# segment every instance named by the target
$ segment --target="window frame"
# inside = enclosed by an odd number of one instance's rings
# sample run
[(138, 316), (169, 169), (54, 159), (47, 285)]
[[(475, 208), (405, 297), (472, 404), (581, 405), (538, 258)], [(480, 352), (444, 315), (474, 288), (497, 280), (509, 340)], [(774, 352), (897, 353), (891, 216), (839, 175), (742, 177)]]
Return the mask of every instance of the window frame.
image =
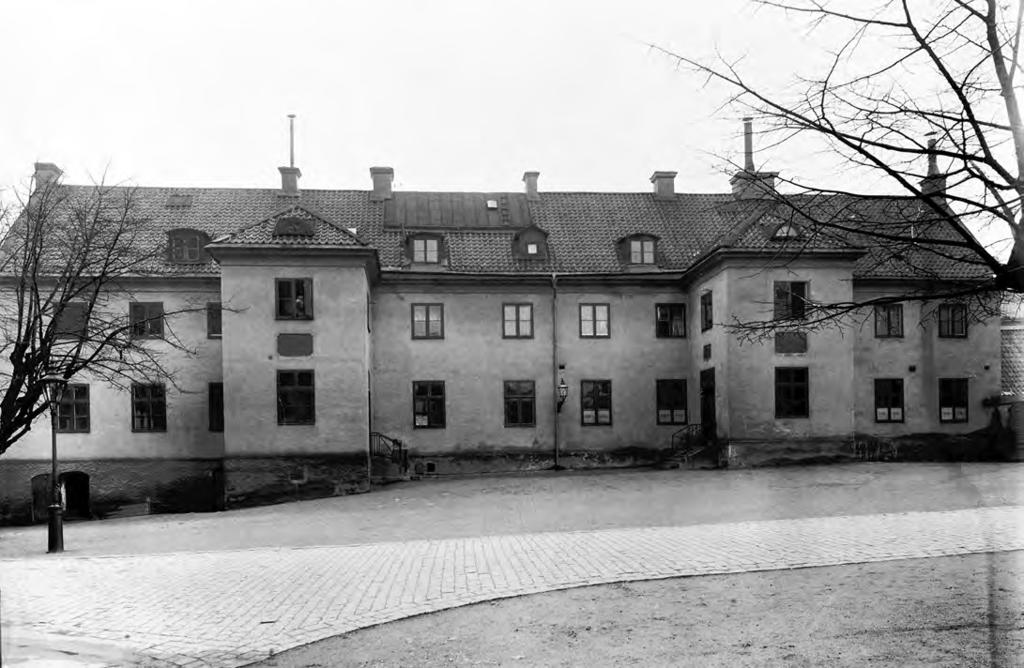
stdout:
[[(968, 338), (968, 332), (967, 309), (966, 304), (955, 302), (949, 302), (938, 305), (938, 338), (964, 339)], [(957, 333), (956, 329), (958, 324), (962, 327), (962, 333)], [(955, 318), (954, 314), (959, 314), (959, 318)]]
[[(445, 337), (445, 328), (444, 303), (435, 303), (412, 303), (410, 306), (410, 316), (411, 338), (415, 340), (443, 340)], [(424, 331), (423, 335), (417, 335), (416, 330), (416, 312), (417, 308), (425, 308)], [(431, 314), (435, 307), (439, 312), (439, 332), (433, 335), (430, 330)]]
[[(410, 240), (409, 253), (410, 261), (415, 264), (440, 264), (442, 259), (442, 239), (436, 236), (413, 236)], [(435, 259), (430, 260), (429, 243), (433, 243), (435, 247), (434, 252)], [(423, 259), (418, 259), (417, 244), (423, 244), (422, 255)]]
[[(89, 433), (91, 429), (91, 410), (89, 385), (82, 383), (70, 383), (65, 386), (56, 404), (57, 412), (56, 433)], [(85, 420), (84, 428), (79, 426), (79, 419)], [(65, 420), (70, 424), (67, 428), (62, 426)], [(77, 396), (80, 391), (85, 397)], [(69, 397), (69, 390), (72, 396)], [(84, 406), (84, 411), (80, 409)]]
[[(534, 321), (533, 317), (534, 311), (532, 302), (507, 302), (502, 304), (502, 309), (501, 313), (502, 317), (502, 338), (507, 339), (530, 339), (534, 338)], [(522, 334), (522, 324), (524, 321), (521, 314), (524, 308), (528, 310), (529, 318), (525, 321), (529, 323), (529, 334)], [(513, 308), (515, 317), (512, 321), (508, 319), (506, 311), (509, 308)], [(508, 333), (508, 323), (514, 323), (515, 327), (515, 333), (511, 334)]]
[[(580, 425), (586, 427), (604, 427), (613, 425), (612, 398), (612, 381), (608, 379), (582, 379), (580, 383)], [(594, 422), (590, 423), (585, 421), (586, 411), (585, 403), (589, 397), (595, 401), (594, 414)], [(606, 400), (607, 406), (607, 422), (602, 422), (600, 414), (602, 400)], [(601, 388), (602, 383), (606, 386), (607, 391), (602, 393)], [(587, 385), (591, 386), (588, 393)], [(591, 393), (595, 396), (590, 397)]]
[[(130, 301), (129, 306), (130, 333), (132, 339), (164, 339), (164, 322), (165, 314), (163, 302), (148, 302)], [(139, 311), (141, 311), (141, 317), (136, 317)]]
[[(903, 305), (898, 303), (893, 304), (876, 304), (874, 308), (875, 338), (904, 338), (903, 317)], [(897, 314), (896, 319), (897, 325), (895, 334), (893, 331), (893, 312)], [(880, 331), (880, 324), (885, 326)]]
[[(777, 321), (801, 321), (807, 318), (807, 306), (809, 302), (809, 281), (773, 281), (773, 319)], [(801, 286), (800, 290), (794, 290), (794, 286)]]
[[(656, 379), (656, 425), (685, 425), (689, 424), (688, 400), (686, 379)], [(667, 394), (674, 394), (681, 399), (681, 409), (677, 404), (669, 404)], [(662, 388), (670, 383), (678, 384), (677, 389), (681, 387), (681, 392), (674, 390), (670, 392)], [(669, 411), (669, 419), (665, 421), (662, 417), (662, 410)], [(682, 411), (682, 420), (678, 419), (676, 413)]]
[[(208, 259), (204, 246), (209, 242), (209, 235), (199, 230), (188, 228), (181, 228), (168, 231), (167, 261), (172, 264), (185, 265), (205, 264)], [(178, 250), (184, 251), (179, 255)]]
[[(276, 390), (277, 426), (311, 426), (316, 424), (315, 369), (276, 369)], [(308, 418), (304, 419), (289, 418), (288, 409), (296, 405), (301, 406), (301, 403), (287, 403), (286, 398), (308, 397)], [(304, 385), (299, 382), (302, 378), (301, 374), (309, 374), (309, 385)], [(294, 377), (294, 384), (282, 384), (282, 378)]]
[(700, 315), (701, 331), (704, 332), (713, 328), (713, 290), (706, 290), (700, 294)]
[[(809, 366), (776, 366), (774, 378), (774, 407), (775, 419), (808, 419), (810, 415), (810, 399)], [(780, 378), (780, 373), (794, 373), (803, 371), (804, 380), (784, 379)], [(789, 404), (796, 404), (798, 408), (801, 402), (805, 409), (803, 413), (792, 411), (783, 412), (783, 408), (790, 408)], [(803, 397), (783, 396), (787, 392), (795, 395), (802, 388)]]
[[(611, 333), (610, 316), (610, 303), (606, 302), (602, 303), (592, 302), (582, 302), (578, 304), (578, 317), (579, 337), (588, 339), (595, 338), (610, 338)], [(598, 333), (597, 323), (602, 322), (597, 316), (597, 309), (603, 306), (606, 316), (604, 320), (606, 324), (606, 331), (603, 335)], [(584, 322), (590, 321), (591, 330), (590, 334), (584, 334)], [(583, 314), (584, 308), (591, 308), (591, 318), (585, 319)]]
[[(275, 279), (275, 300), (274, 304), (275, 320), (282, 321), (306, 321), (314, 319), (313, 277), (279, 277)], [(282, 313), (282, 300), (290, 300), (294, 303), (298, 298), (296, 287), (302, 285), (303, 297), (303, 312), (300, 316), (297, 311), (291, 314)], [(283, 285), (289, 285), (289, 291), (295, 296), (282, 297), (281, 290)]]
[[(136, 433), (167, 433), (167, 397), (166, 388), (163, 383), (131, 383), (131, 432)], [(137, 417), (136, 408), (140, 405), (146, 406), (148, 413), (149, 427), (140, 426)], [(146, 391), (146, 396), (139, 396), (139, 393), (144, 387)], [(153, 391), (157, 389), (161, 390), (159, 396), (153, 396)]]
[[(89, 302), (79, 301), (69, 301), (64, 303), (60, 315), (55, 317), (54, 330), (54, 340), (80, 340), (88, 337), (88, 320)], [(80, 311), (74, 323), (67, 323), (69, 310), (73, 311)], [(66, 328), (68, 324), (77, 325), (75, 329)]]
[[(655, 338), (687, 338), (686, 315), (686, 304), (683, 302), (674, 302), (670, 303), (655, 303)], [(673, 316), (673, 310), (678, 310), (680, 327), (680, 333), (676, 334), (672, 334), (672, 323), (676, 320)], [(668, 318), (660, 318), (662, 309), (666, 309)], [(662, 323), (665, 323), (665, 327), (666, 331), (662, 332)]]
[[(503, 412), (504, 428), (529, 428), (536, 427), (537, 418), (536, 385), (534, 380), (503, 380)], [(517, 406), (517, 414), (521, 417), (523, 413), (521, 408), (524, 404), (529, 403), (532, 420), (527, 422), (521, 420), (514, 422), (509, 419), (509, 410), (510, 402)], [(529, 393), (510, 393), (510, 386), (517, 384), (526, 384), (529, 384)]]
[(221, 339), (223, 335), (222, 330), (222, 317), (223, 311), (221, 302), (206, 302), (206, 319), (207, 339)]
[[(905, 405), (904, 378), (874, 378), (874, 422), (879, 423), (905, 423)], [(892, 417), (893, 410), (899, 410), (899, 418)], [(879, 417), (882, 410), (886, 411), (884, 419)]]
[(628, 239), (628, 254), (630, 264), (645, 266), (657, 264), (657, 239), (645, 236), (636, 236)]
[[(412, 403), (413, 429), (446, 429), (446, 386), (444, 380), (413, 380), (412, 385)], [(417, 403), (418, 397), (417, 390), (419, 385), (426, 385), (426, 394), (422, 395), (422, 400), (426, 402), (424, 412), (417, 412)], [(432, 423), (431, 418), (436, 416), (437, 406), (439, 406), (440, 424)], [(426, 424), (417, 424), (417, 419), (422, 414), (426, 419)], [(440, 387), (440, 393), (435, 392)], [(432, 405), (435, 409), (432, 414)]]
[[(969, 422), (970, 416), (969, 406), (970, 398), (970, 386), (968, 378), (939, 378), (938, 396), (939, 412), (939, 419), (940, 423), (965, 423)], [(951, 417), (947, 419), (943, 417), (944, 401), (949, 394), (949, 390), (944, 388), (944, 384), (950, 384), (955, 383), (957, 385), (947, 385), (947, 388), (962, 387), (962, 405), (954, 404), (949, 404), (950, 412)], [(962, 417), (957, 418), (957, 409), (963, 408)], [(956, 394), (960, 394), (959, 390)]]
[(223, 433), (225, 429), (224, 398), (224, 382), (208, 382), (208, 431), (215, 433)]

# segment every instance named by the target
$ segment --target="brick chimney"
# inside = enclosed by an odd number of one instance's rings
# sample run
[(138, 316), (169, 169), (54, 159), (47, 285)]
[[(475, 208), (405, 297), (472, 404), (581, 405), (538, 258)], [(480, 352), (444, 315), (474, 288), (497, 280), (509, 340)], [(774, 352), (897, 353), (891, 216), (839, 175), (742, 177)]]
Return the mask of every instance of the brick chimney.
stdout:
[(649, 179), (653, 185), (653, 192), (655, 199), (662, 200), (675, 200), (674, 180), (677, 174), (675, 171), (655, 171)]
[(941, 197), (945, 194), (946, 188), (946, 175), (939, 173), (937, 162), (937, 155), (935, 151), (938, 139), (932, 138), (928, 140), (928, 170), (927, 175), (920, 181), (920, 187), (923, 195), (928, 196), (936, 196)]
[(730, 183), (734, 197), (741, 199), (766, 198), (771, 196), (775, 189), (775, 182), (778, 172), (760, 172), (755, 169), (753, 157), (752, 118), (746, 116), (743, 120), (744, 132), (744, 169), (731, 176)]
[(278, 195), (290, 197), (298, 197), (300, 193), (298, 184), (298, 180), (301, 176), (301, 172), (299, 168), (293, 167), (278, 167), (281, 176), (282, 182), (280, 194)]
[(370, 172), (373, 184), (373, 190), (371, 194), (371, 201), (382, 201), (392, 199), (392, 186), (394, 175), (394, 170), (390, 167), (371, 167)]
[(538, 184), (539, 172), (535, 171), (526, 171), (524, 174), (522, 179), (525, 185), (525, 193), (527, 201), (540, 201), (540, 196), (538, 192)]
[(34, 191), (40, 191), (56, 181), (62, 175), (62, 171), (55, 164), (46, 162), (36, 162), (34, 165)]

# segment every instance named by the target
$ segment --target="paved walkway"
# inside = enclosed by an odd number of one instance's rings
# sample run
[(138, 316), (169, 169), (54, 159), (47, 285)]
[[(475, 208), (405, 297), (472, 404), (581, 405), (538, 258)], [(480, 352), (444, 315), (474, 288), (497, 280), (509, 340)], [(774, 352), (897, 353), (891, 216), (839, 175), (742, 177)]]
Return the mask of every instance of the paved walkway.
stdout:
[(366, 626), (479, 601), (599, 583), (1024, 549), (1024, 505), (957, 510), (738, 522), (702, 525), (522, 534), (339, 546), (259, 549), (102, 557), (67, 557), (0, 560), (0, 582), (5, 660), (16, 666), (42, 640), (92, 639), (122, 654), (109, 664), (134, 662), (160, 666), (238, 666), (299, 645)]

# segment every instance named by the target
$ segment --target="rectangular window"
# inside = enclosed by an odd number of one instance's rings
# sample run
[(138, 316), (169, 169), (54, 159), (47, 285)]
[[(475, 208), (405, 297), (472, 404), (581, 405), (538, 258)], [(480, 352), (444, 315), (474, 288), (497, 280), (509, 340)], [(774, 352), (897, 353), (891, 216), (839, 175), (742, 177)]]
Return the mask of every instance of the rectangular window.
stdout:
[(656, 384), (657, 424), (676, 425), (687, 424), (687, 410), (686, 381), (682, 379), (657, 379)]
[(580, 323), (580, 338), (605, 338), (610, 337), (609, 320), (609, 310), (610, 308), (608, 304), (591, 304), (583, 303), (579, 305)]
[(67, 384), (57, 404), (57, 425), (56, 432), (61, 433), (90, 432), (90, 413), (89, 386), (85, 384)]
[(635, 239), (630, 241), (630, 262), (633, 264), (655, 264), (655, 241), (650, 239)]
[(164, 333), (163, 322), (164, 311), (162, 302), (130, 302), (131, 334), (133, 338), (162, 338)]
[(439, 263), (439, 243), (438, 239), (413, 239), (413, 262), (420, 263)]
[(445, 428), (445, 381), (413, 381), (414, 428)]
[(220, 302), (207, 302), (206, 306), (207, 334), (208, 338), (222, 338), (222, 310)]
[(806, 315), (807, 291), (807, 282), (789, 281), (774, 281), (774, 320), (803, 320)]
[(503, 338), (533, 338), (532, 315), (532, 304), (528, 303), (514, 304), (503, 304)]
[(708, 291), (701, 294), (700, 299), (701, 331), (706, 331), (712, 328), (713, 324), (713, 311), (712, 292)]
[(944, 338), (967, 338), (967, 312), (966, 305), (962, 304), (943, 304), (939, 306), (939, 337)]
[(294, 319), (298, 320), (313, 319), (313, 283), (311, 278), (286, 278), (284, 279), (276, 279), (276, 318), (280, 320)]
[(411, 308), (412, 318), (412, 339), (444, 339), (444, 317), (443, 304), (412, 304)]
[(583, 380), (581, 384), (581, 425), (586, 426), (600, 426), (612, 424), (611, 380)]
[(224, 432), (224, 405), (223, 382), (212, 382), (208, 384), (208, 413), (209, 431), (214, 432)]
[(78, 339), (86, 337), (86, 313), (88, 308), (88, 304), (83, 302), (66, 302), (56, 319), (55, 332), (55, 337), (59, 339), (66, 338)]
[(939, 379), (939, 390), (940, 422), (968, 422), (968, 379), (962, 378), (953, 379)]
[(535, 381), (529, 381), (504, 381), (505, 427), (530, 427), (535, 426)]
[(682, 338), (686, 336), (685, 321), (685, 304), (656, 304), (656, 338)]
[(904, 416), (903, 379), (875, 379), (875, 422), (904, 422)]
[(278, 370), (277, 375), (277, 421), (279, 425), (310, 425), (315, 424), (315, 397), (314, 370)]
[(163, 432), (167, 430), (166, 415), (166, 396), (164, 384), (133, 384), (131, 389), (132, 399), (132, 432)]
[(775, 372), (775, 418), (809, 418), (809, 392), (808, 371), (807, 367), (776, 367)]
[(903, 310), (901, 304), (887, 304), (885, 305), (876, 305), (874, 309), (875, 319), (875, 334), (876, 338), (903, 338)]

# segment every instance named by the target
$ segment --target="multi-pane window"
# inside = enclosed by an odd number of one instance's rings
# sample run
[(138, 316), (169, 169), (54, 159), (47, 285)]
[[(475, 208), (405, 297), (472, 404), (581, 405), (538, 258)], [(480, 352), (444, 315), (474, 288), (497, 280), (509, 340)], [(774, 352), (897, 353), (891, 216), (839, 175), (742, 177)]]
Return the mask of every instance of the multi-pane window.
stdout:
[(804, 418), (809, 417), (809, 392), (808, 371), (807, 367), (776, 367), (775, 372), (775, 418)]
[(313, 370), (278, 370), (277, 375), (277, 420), (279, 425), (310, 425), (315, 424), (315, 395), (314, 374)]
[(170, 257), (171, 261), (181, 263), (191, 263), (198, 262), (201, 258), (201, 251), (203, 244), (203, 238), (197, 232), (185, 232), (173, 233), (170, 237)]
[(89, 386), (85, 384), (68, 384), (64, 389), (57, 404), (57, 432), (90, 432), (90, 415)]
[(445, 428), (445, 381), (413, 381), (413, 402), (414, 428)]
[(687, 415), (686, 381), (682, 379), (657, 379), (656, 384), (657, 424), (687, 424)]
[(208, 417), (209, 431), (214, 432), (224, 432), (224, 395), (222, 382), (212, 382), (208, 384)]
[(81, 302), (68, 302), (64, 304), (60, 313), (56, 318), (55, 333), (55, 338), (83, 338), (86, 334), (86, 316), (88, 304)]
[(903, 379), (875, 379), (874, 383), (875, 397), (875, 422), (904, 422), (904, 402)]
[(706, 331), (712, 328), (713, 324), (713, 304), (711, 291), (707, 291), (701, 294), (700, 299), (701, 330)]
[(503, 304), (503, 338), (533, 338), (533, 317), (532, 304), (528, 303), (514, 304)]
[(222, 310), (220, 302), (207, 302), (206, 307), (207, 334), (208, 338), (221, 338), (222, 334)]
[(313, 318), (313, 291), (312, 278), (285, 278), (276, 280), (276, 319), (291, 319), (305, 320)]
[(968, 378), (946, 378), (939, 380), (939, 394), (940, 422), (968, 422)]
[(903, 309), (901, 304), (886, 304), (874, 306), (875, 324), (875, 336), (878, 338), (899, 338), (903, 337)]
[(611, 380), (583, 380), (581, 384), (581, 424), (585, 426), (612, 425)]
[(589, 304), (585, 303), (579, 305), (580, 331), (581, 338), (598, 338), (610, 336), (609, 321), (609, 304)]
[(504, 381), (504, 395), (505, 427), (535, 426), (535, 383), (531, 380), (525, 381)]
[(163, 302), (130, 302), (131, 334), (133, 338), (162, 338), (164, 331), (163, 325), (164, 317)]
[(164, 384), (133, 384), (131, 389), (132, 403), (132, 430), (136, 432), (161, 432), (167, 430), (166, 413), (166, 396)]
[(806, 315), (807, 291), (807, 282), (793, 281), (775, 281), (774, 286), (774, 320), (803, 320)]
[(966, 305), (953, 303), (951, 304), (943, 304), (939, 306), (939, 329), (938, 336), (944, 338), (965, 338), (967, 335), (967, 312)]
[(413, 304), (411, 308), (412, 318), (412, 339), (444, 339), (444, 317), (443, 304)]
[(685, 304), (656, 304), (656, 338), (681, 338), (686, 336), (685, 319)]
[(416, 263), (439, 263), (439, 254), (440, 244), (439, 239), (433, 238), (416, 238), (412, 240), (412, 260)]
[(635, 264), (655, 264), (655, 241), (652, 239), (632, 239), (630, 242), (630, 263)]

